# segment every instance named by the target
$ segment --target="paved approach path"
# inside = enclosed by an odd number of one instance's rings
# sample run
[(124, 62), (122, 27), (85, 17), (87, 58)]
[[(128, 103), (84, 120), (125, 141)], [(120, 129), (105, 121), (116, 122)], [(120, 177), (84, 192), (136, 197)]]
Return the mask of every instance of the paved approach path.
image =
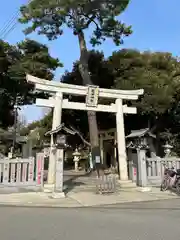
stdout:
[[(151, 203), (141, 203), (140, 207), (136, 208), (137, 204), (128, 204), (129, 208), (123, 209), (122, 205), (115, 205), (113, 209), (112, 207), (107, 208), (99, 207), (101, 208), (61, 209), (35, 208), (3, 207), (0, 207), (0, 239), (5, 240), (12, 240), (16, 239), (21, 240), (72, 240), (90, 240), (94, 239), (103, 240), (146, 240), (156, 239), (160, 240), (179, 239), (180, 233), (179, 223), (180, 215), (180, 207), (179, 200), (167, 200), (162, 202), (164, 208), (159, 210), (160, 202), (157, 202), (157, 207), (155, 210), (156, 202), (153, 202), (154, 208), (148, 209)], [(177, 207), (174, 211), (171, 207), (175, 205)]]

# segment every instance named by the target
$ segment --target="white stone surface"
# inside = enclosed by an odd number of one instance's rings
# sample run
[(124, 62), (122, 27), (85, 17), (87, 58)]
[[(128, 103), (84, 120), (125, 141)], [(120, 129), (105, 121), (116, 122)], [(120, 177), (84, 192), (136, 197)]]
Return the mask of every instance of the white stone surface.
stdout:
[(44, 190), (43, 188), (44, 193), (50, 193), (54, 191), (54, 184), (44, 184)]
[(120, 180), (128, 180), (128, 176), (127, 161), (126, 151), (125, 134), (124, 123), (122, 99), (116, 99), (116, 107), (117, 111), (116, 116), (117, 137), (118, 151), (119, 171), (120, 175)]
[[(55, 97), (56, 103), (53, 112), (53, 117), (52, 130), (56, 129), (61, 123), (62, 111), (62, 100), (63, 96), (62, 93), (57, 92)], [(56, 150), (55, 152), (53, 145), (54, 145), (53, 138), (53, 134), (51, 137), (50, 158), (49, 159), (48, 177), (48, 182), (49, 184), (53, 184), (55, 180), (55, 174), (56, 156)]]
[[(88, 86), (84, 86), (67, 84), (62, 83), (55, 81), (46, 81), (48, 80), (38, 78), (28, 74), (26, 76), (26, 80), (31, 83), (34, 83), (36, 88), (36, 90), (43, 90), (47, 92), (59, 92), (69, 94), (82, 96), (86, 96), (87, 94)], [(143, 89), (135, 90), (123, 90), (111, 89), (107, 89), (99, 88), (99, 97), (106, 98), (116, 99), (116, 98), (133, 100), (137, 100), (139, 95), (141, 95), (145, 92), (144, 91)]]
[[(106, 105), (100, 104), (97, 105), (97, 107), (87, 107), (85, 103), (73, 102), (67, 100), (69, 99), (63, 99), (62, 106), (63, 109), (72, 109), (77, 110), (75, 109), (82, 110), (88, 110), (104, 112), (111, 112), (115, 113), (116, 112), (116, 108), (115, 104)], [(56, 100), (51, 98), (47, 99), (37, 99), (36, 101), (36, 105), (45, 107), (44, 106), (52, 108), (56, 105)], [(130, 114), (136, 114), (137, 112), (137, 111), (136, 107), (128, 107), (127, 105), (123, 105), (123, 113)]]
[(64, 150), (62, 149), (57, 149), (56, 154), (56, 163), (55, 174), (55, 178), (54, 191), (57, 192), (63, 192), (63, 171), (64, 155)]

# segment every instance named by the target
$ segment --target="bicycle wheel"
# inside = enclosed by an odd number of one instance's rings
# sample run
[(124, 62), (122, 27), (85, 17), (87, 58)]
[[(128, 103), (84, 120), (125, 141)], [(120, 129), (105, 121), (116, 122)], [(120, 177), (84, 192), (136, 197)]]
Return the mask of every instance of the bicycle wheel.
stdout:
[(165, 191), (168, 190), (168, 185), (169, 187), (168, 180), (169, 179), (164, 178), (161, 184), (161, 191)]
[(180, 194), (180, 178), (178, 179), (177, 179), (175, 187), (176, 187), (176, 192), (179, 196)]

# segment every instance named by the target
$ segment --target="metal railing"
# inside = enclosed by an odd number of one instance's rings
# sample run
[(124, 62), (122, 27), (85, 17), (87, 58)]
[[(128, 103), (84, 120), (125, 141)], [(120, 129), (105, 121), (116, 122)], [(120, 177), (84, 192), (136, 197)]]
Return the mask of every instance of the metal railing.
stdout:
[(103, 194), (113, 193), (116, 192), (116, 177), (111, 175), (105, 175), (103, 176), (99, 176), (101, 177), (97, 178), (96, 191), (96, 193)]

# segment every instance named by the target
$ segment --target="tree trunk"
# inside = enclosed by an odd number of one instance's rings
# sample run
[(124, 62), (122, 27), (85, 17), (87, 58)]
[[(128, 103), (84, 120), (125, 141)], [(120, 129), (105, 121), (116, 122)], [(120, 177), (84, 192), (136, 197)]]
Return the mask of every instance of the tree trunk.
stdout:
[[(78, 33), (79, 44), (80, 48), (80, 59), (79, 70), (83, 80), (83, 85), (91, 85), (93, 84), (90, 77), (88, 63), (89, 56), (87, 49), (85, 40), (84, 35), (84, 34), (82, 31)], [(88, 122), (89, 126), (90, 138), (91, 148), (100, 146), (99, 145), (98, 128), (97, 124), (96, 113), (92, 111), (89, 111), (87, 112), (88, 116)]]

